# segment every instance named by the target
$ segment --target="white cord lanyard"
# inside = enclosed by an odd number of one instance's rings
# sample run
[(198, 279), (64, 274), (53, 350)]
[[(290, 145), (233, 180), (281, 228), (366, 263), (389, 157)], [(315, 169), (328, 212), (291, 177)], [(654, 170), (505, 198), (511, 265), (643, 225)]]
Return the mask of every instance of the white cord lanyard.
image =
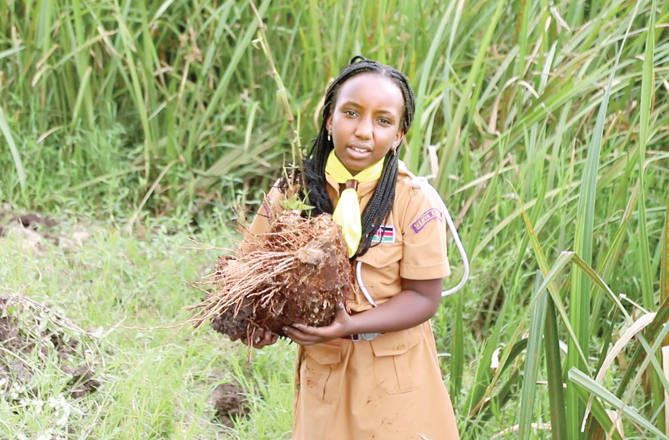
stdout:
[[(441, 296), (444, 297), (451, 295), (462, 289), (467, 282), (470, 270), (469, 261), (466, 252), (457, 232), (457, 230), (446, 206), (436, 189), (429, 184), (426, 177), (415, 177), (412, 182), (413, 188), (420, 188), (428, 190), (438, 201), (441, 206), (447, 225), (452, 235), (462, 259), (464, 270), (463, 276), (460, 282), (455, 287), (441, 292)], [(356, 280), (364, 296), (373, 307), (377, 307), (376, 303), (366, 288), (362, 278), (362, 262), (358, 261), (356, 265)]]
[(443, 291), (441, 295), (443, 297), (453, 294), (462, 289), (467, 282), (470, 270), (469, 261), (466, 252), (458, 234), (456, 228), (448, 210), (442, 198), (433, 186), (429, 184), (426, 177), (417, 177), (413, 179), (412, 186), (430, 191), (441, 206), (449, 229), (450, 230), (461, 257), (464, 269), (463, 277), (459, 283), (453, 288)]

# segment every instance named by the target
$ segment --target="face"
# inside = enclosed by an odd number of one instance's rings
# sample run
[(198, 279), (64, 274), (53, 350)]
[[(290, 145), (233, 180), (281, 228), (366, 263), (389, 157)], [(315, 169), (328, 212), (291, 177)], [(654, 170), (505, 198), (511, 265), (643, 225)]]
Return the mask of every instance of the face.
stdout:
[(334, 109), (327, 121), (326, 127), (331, 134), (336, 155), (346, 168), (354, 175), (383, 159), (390, 150), (398, 147), (405, 133), (399, 129), (404, 109), (404, 100), (401, 90), (392, 79), (373, 73), (366, 73), (352, 77), (340, 86)]

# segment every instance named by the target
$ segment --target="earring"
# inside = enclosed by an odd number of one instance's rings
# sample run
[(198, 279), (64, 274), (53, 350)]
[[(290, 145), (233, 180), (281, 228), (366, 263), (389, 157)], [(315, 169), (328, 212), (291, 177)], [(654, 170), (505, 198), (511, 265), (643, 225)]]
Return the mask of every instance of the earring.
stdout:
[(328, 134), (328, 141), (331, 141), (331, 135), (329, 131)]

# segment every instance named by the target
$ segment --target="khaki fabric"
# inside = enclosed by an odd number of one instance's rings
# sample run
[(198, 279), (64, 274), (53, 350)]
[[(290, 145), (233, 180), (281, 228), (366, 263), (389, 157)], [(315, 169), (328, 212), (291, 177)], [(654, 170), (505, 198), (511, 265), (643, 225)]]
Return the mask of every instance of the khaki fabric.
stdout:
[[(324, 344), (298, 348), (294, 410), (294, 440), (365, 440), (369, 439), (396, 440), (420, 439), (419, 433), (431, 440), (459, 440), (453, 408), (441, 375), (433, 333), (429, 321), (410, 329), (384, 334), (370, 341), (352, 341), (348, 339), (337, 339)], [(377, 306), (401, 292), (401, 278), (418, 280), (441, 278), (450, 274), (446, 245), (447, 238), (444, 215), (437, 194), (427, 187), (420, 187), (412, 175), (401, 171), (398, 179), (392, 212), (369, 251), (356, 260), (362, 262), (359, 275), (363, 285)], [(267, 230), (271, 213), (280, 210), (284, 195), (274, 186), (249, 229), (251, 233), (260, 234)], [(362, 312), (373, 307), (361, 292), (346, 302), (352, 311)], [(358, 192), (363, 210), (373, 194), (377, 182), (359, 183)], [(336, 205), (339, 193), (339, 185), (327, 176), (329, 194)]]

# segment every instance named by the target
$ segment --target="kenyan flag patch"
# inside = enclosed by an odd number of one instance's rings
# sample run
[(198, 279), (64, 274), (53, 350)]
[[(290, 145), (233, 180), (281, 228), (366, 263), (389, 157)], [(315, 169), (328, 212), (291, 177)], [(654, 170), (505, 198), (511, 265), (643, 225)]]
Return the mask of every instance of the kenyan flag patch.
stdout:
[(395, 243), (395, 231), (393, 226), (381, 226), (374, 234), (371, 241), (373, 243)]

